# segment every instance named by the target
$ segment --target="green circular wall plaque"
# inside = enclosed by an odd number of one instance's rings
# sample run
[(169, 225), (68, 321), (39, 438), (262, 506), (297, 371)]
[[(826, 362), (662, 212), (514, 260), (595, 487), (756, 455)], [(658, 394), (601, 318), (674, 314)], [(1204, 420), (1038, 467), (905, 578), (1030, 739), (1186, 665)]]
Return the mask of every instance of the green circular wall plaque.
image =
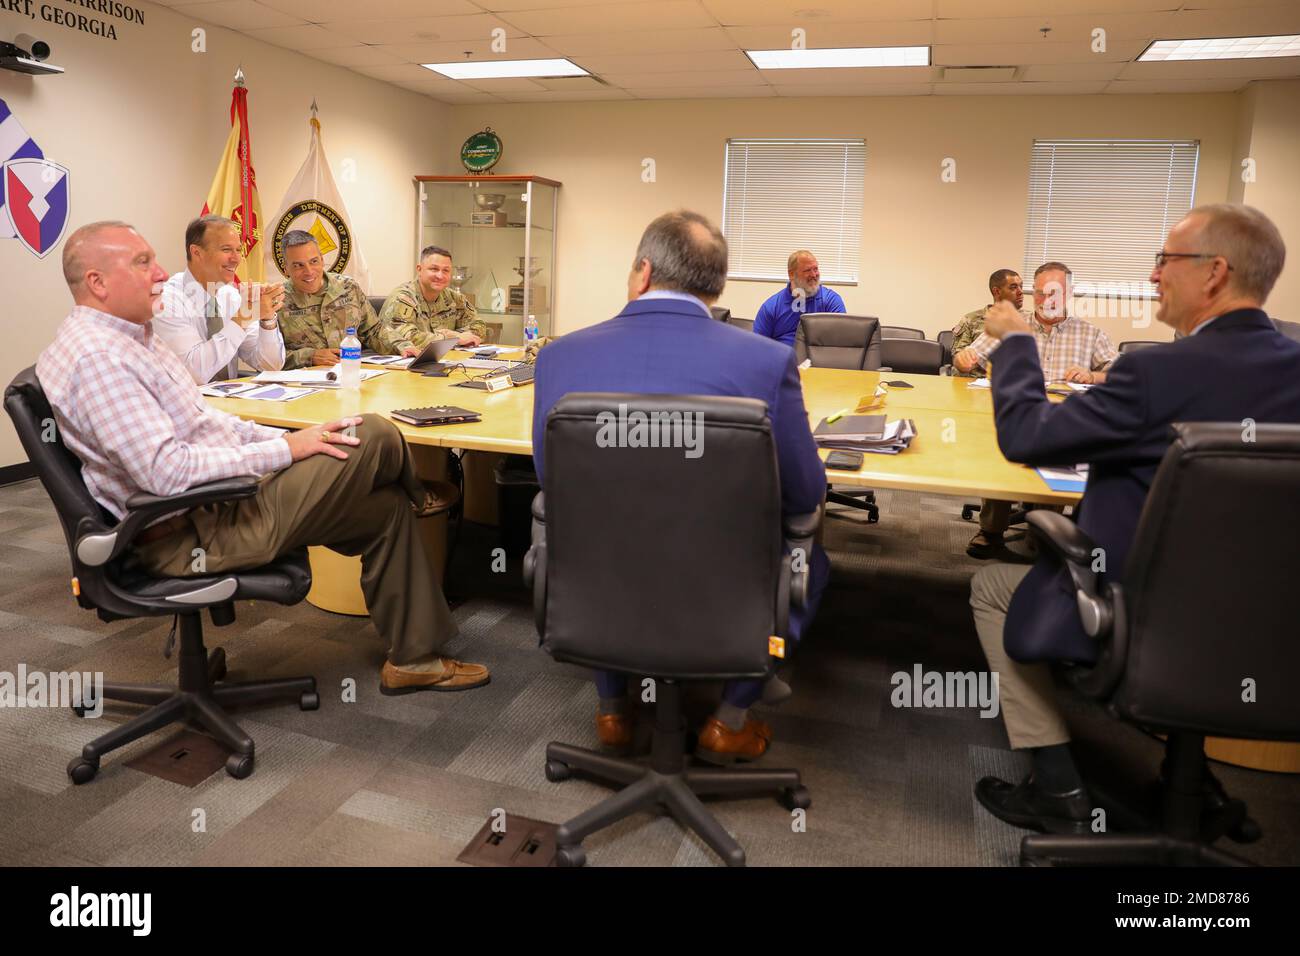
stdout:
[(486, 172), (496, 165), (500, 159), (503, 151), (502, 141), (497, 134), (488, 127), (483, 130), (470, 136), (462, 145), (461, 154), (462, 163), (467, 171), (473, 173)]

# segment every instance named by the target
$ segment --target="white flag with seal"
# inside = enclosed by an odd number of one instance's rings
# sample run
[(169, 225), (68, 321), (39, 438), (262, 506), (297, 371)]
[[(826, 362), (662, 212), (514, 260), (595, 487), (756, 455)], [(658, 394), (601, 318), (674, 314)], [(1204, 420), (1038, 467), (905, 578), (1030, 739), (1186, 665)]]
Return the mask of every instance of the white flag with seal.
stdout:
[(287, 270), (280, 244), (284, 235), (291, 230), (304, 230), (315, 238), (328, 271), (349, 275), (367, 295), (370, 290), (370, 272), (360, 248), (348, 214), (324, 153), (316, 106), (312, 103), (311, 134), (308, 155), (287, 191), (277, 214), (271, 221), (271, 240), (266, 247), (267, 275), (272, 276), (272, 267), (287, 278)]

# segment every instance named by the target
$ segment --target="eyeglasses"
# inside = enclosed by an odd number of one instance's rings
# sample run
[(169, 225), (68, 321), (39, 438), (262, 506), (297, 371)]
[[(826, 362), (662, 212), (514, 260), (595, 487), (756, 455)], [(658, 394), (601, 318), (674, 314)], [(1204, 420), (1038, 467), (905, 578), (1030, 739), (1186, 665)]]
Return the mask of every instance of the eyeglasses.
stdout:
[[(1221, 257), (1217, 254), (1174, 253), (1170, 253), (1161, 251), (1155, 254), (1155, 263), (1157, 268), (1164, 268), (1168, 260), (1178, 258), (1211, 259)], [(1232, 272), (1233, 268), (1230, 263), (1227, 268)]]

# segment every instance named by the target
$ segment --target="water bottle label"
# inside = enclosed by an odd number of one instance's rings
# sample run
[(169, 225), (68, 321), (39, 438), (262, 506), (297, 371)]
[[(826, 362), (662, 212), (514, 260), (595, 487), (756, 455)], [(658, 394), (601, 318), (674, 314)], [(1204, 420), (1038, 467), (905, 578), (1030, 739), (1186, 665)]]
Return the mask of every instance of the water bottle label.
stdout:
[(354, 359), (360, 361), (362, 351), (360, 345), (354, 346), (341, 346), (340, 352), (342, 360)]

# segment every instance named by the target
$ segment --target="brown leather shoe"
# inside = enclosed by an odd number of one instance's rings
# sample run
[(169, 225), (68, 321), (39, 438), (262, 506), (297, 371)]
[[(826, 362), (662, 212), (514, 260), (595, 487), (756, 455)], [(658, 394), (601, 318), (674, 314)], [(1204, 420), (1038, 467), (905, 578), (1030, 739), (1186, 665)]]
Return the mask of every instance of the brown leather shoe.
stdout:
[(426, 491), (424, 502), (419, 506), (413, 505), (417, 518), (424, 518), (442, 513), (452, 508), (458, 502), (460, 495), (458, 488), (450, 482), (433, 480), (423, 480)]
[(442, 657), (443, 670), (437, 673), (407, 669), (386, 661), (381, 672), (380, 693), (389, 696), (427, 690), (450, 692), (466, 690), (483, 686), (490, 682), (490, 672), (482, 665), (462, 662)]
[(626, 714), (610, 714), (596, 713), (596, 725), (599, 741), (603, 746), (620, 750), (625, 750), (631, 746), (633, 735), (633, 722), (630, 716)]
[(772, 738), (771, 728), (766, 723), (753, 718), (747, 718), (744, 730), (733, 731), (715, 717), (709, 717), (699, 735), (695, 755), (701, 759), (714, 764), (725, 765), (740, 761), (757, 759), (764, 754)]

